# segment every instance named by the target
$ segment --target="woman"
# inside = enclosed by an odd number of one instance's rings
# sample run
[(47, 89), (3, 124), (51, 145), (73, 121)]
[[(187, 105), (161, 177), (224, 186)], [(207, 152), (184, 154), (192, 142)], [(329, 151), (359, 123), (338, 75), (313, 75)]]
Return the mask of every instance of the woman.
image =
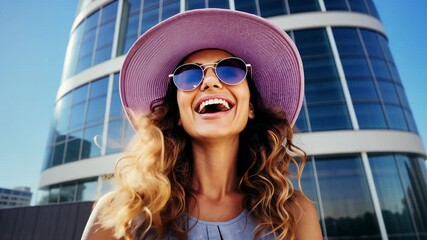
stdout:
[[(303, 71), (300, 57), (294, 44), (283, 31), (266, 20), (253, 15), (235, 11), (215, 9), (204, 9), (181, 13), (155, 26), (138, 39), (125, 58), (121, 72), (120, 83), (121, 99), (130, 121), (138, 132), (123, 156), (116, 165), (115, 174), (117, 189), (100, 199), (91, 215), (83, 235), (84, 239), (151, 239), (322, 239), (315, 206), (302, 193), (294, 189), (291, 178), (296, 176), (299, 181), (305, 161), (305, 153), (292, 143), (292, 127), (300, 110), (303, 96)], [(290, 165), (295, 165), (297, 171), (294, 175), (289, 169)]]

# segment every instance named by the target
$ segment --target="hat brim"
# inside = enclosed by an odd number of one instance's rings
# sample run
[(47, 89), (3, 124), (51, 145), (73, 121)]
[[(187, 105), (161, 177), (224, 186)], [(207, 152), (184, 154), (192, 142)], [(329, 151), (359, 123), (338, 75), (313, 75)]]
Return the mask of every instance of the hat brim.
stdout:
[(168, 76), (182, 60), (186, 56), (198, 50), (212, 48), (224, 50), (252, 65), (252, 78), (266, 107), (279, 107), (283, 109), (289, 122), (292, 127), (296, 120), (302, 105), (304, 89), (304, 81), (302, 61), (295, 45), (289, 36), (281, 29), (267, 20), (251, 14), (237, 11), (222, 9), (199, 9), (178, 14), (158, 24), (149, 30), (138, 39), (130, 49), (124, 61), (120, 75), (120, 94), (123, 106), (135, 112), (149, 113), (151, 101), (164, 97), (167, 89), (169, 78)]

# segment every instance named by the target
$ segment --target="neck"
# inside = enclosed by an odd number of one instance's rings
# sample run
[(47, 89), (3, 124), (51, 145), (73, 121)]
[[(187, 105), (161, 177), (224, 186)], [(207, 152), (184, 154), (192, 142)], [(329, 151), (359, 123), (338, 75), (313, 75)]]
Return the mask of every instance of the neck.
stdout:
[(236, 192), (237, 182), (237, 157), (239, 145), (239, 137), (237, 136), (231, 139), (212, 142), (202, 142), (194, 141), (192, 142), (194, 161), (194, 170), (192, 183), (196, 193), (212, 199), (220, 199), (228, 194)]

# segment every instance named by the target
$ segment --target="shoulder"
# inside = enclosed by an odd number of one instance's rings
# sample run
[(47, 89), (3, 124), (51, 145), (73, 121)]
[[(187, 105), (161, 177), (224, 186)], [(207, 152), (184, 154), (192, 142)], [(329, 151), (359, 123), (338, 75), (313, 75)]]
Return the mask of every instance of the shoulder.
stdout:
[(303, 214), (307, 212), (308, 213), (310, 213), (314, 211), (317, 215), (317, 212), (315, 204), (303, 193), (301, 191), (295, 190), (291, 198), (295, 205), (293, 209), (294, 212), (295, 210), (295, 213)]
[(292, 210), (296, 220), (295, 236), (297, 240), (314, 239), (312, 240), (318, 239), (322, 239), (322, 235), (320, 227), (319, 220), (316, 207), (314, 203), (305, 196), (302, 192), (296, 190), (292, 196), (293, 201), (295, 204)]
[(110, 229), (105, 229), (101, 228), (101, 226), (98, 222), (98, 217), (101, 211), (109, 202), (113, 195), (113, 193), (107, 193), (94, 203), (94, 207), (90, 215), (82, 235), (81, 240), (85, 240), (89, 239), (91, 240), (104, 239), (106, 240), (111, 239), (111, 240), (115, 239), (113, 236), (113, 231)]

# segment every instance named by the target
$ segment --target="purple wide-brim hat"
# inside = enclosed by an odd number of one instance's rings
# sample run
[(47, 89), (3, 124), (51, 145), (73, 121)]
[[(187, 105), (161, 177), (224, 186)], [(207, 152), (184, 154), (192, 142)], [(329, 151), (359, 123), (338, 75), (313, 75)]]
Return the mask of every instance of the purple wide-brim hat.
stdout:
[(198, 50), (211, 48), (224, 50), (237, 57), (241, 58), (252, 66), (252, 79), (266, 107), (279, 107), (283, 109), (289, 122), (292, 127), (296, 120), (302, 105), (304, 89), (304, 78), (301, 58), (295, 45), (289, 36), (281, 29), (267, 20), (258, 16), (238, 11), (222, 9), (199, 9), (181, 13), (161, 22), (147, 31), (133, 44), (124, 60), (120, 75), (120, 94), (123, 106), (128, 111), (148, 114), (150, 110), (150, 105), (153, 100), (164, 97), (168, 86), (169, 76), (186, 56)]

